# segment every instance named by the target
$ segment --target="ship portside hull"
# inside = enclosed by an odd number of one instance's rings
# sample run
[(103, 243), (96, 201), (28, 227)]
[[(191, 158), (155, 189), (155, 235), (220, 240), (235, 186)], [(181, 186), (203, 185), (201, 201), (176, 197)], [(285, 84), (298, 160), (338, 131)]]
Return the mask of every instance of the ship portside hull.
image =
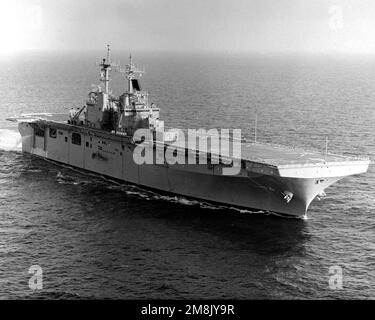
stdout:
[[(61, 163), (113, 178), (160, 191), (230, 206), (276, 212), (286, 215), (300, 217), (304, 216), (310, 203), (318, 193), (329, 185), (340, 179), (340, 177), (333, 177), (325, 180), (323, 184), (316, 186), (316, 179), (285, 178), (263, 174), (254, 174), (230, 176), (222, 175), (216, 168), (205, 165), (183, 165), (151, 164), (137, 165), (133, 159), (134, 146), (127, 137), (118, 136), (101, 133), (66, 125), (49, 125), (43, 128), (44, 135), (38, 133), (33, 124), (20, 122), (18, 127), (22, 137), (22, 151), (29, 153)], [(289, 202), (285, 200), (283, 190), (293, 191), (294, 195), (293, 199)]]

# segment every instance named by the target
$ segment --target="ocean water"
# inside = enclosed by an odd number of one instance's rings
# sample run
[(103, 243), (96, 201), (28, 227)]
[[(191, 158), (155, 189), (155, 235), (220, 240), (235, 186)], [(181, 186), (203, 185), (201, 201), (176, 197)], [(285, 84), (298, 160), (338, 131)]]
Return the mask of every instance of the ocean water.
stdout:
[[(282, 218), (262, 213), (220, 207), (179, 197), (168, 197), (41, 160), (20, 152), (20, 139), (16, 127), (4, 118), (22, 112), (66, 112), (73, 106), (83, 106), (88, 92), (98, 81), (98, 72), (95, 62), (100, 60), (102, 53), (61, 54), (17, 55), (0, 59), (0, 298), (80, 299), (91, 298), (132, 299), (159, 298), (316, 299), (375, 299), (375, 168), (372, 164), (366, 174), (343, 179), (326, 190), (327, 198), (312, 203), (306, 220)], [(162, 108), (161, 116), (169, 127), (196, 128), (241, 128), (244, 136), (253, 139), (255, 114), (258, 119), (258, 141), (270, 142), (323, 150), (328, 136), (328, 151), (349, 155), (363, 155), (375, 159), (375, 56), (302, 56), (270, 55), (135, 53), (134, 60), (147, 69), (142, 83), (154, 102)], [(33, 291), (27, 286), (31, 276), (28, 272), (31, 265), (39, 265), (43, 271), (43, 289)], [(343, 288), (334, 290), (329, 287), (329, 269), (337, 265), (343, 270)], [(113, 73), (111, 85), (115, 94), (121, 93), (125, 84), (122, 73)], [(119, 53), (114, 58), (126, 62), (127, 53)]]

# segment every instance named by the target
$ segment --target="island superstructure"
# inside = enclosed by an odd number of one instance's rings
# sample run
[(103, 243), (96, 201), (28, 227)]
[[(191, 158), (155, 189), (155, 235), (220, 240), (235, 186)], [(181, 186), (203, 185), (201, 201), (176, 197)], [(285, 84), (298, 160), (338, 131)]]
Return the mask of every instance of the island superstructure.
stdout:
[[(109, 47), (106, 56), (99, 65), (101, 86), (90, 92), (84, 107), (70, 110), (69, 114), (65, 120), (54, 119), (51, 115), (35, 114), (20, 115), (9, 119), (18, 122), (19, 131), (22, 137), (22, 151), (63, 164), (82, 169), (130, 183), (155, 190), (230, 206), (274, 212), (289, 216), (304, 217), (310, 204), (314, 199), (323, 197), (328, 186), (345, 177), (366, 172), (370, 163), (369, 159), (304, 151), (300, 149), (256, 142), (240, 140), (241, 156), (239, 160), (232, 156), (232, 165), (235, 159), (240, 165), (238, 172), (233, 175), (222, 174), (228, 164), (220, 155), (213, 152), (206, 152), (207, 163), (177, 163), (172, 165), (166, 162), (155, 161), (159, 152), (164, 152), (173, 141), (166, 139), (161, 147), (156, 134), (164, 129), (164, 122), (159, 119), (159, 108), (150, 101), (148, 93), (142, 89), (140, 81), (143, 71), (135, 67), (131, 57), (124, 71), (126, 82), (125, 92), (117, 97), (111, 94), (109, 87), (109, 74), (112, 68), (118, 68), (111, 61)], [(134, 158), (134, 150), (145, 140), (139, 141), (133, 137), (139, 128), (149, 130), (151, 134), (148, 143), (143, 145), (153, 150), (153, 163), (138, 164)], [(195, 149), (183, 147), (185, 159), (205, 152), (199, 146)]]

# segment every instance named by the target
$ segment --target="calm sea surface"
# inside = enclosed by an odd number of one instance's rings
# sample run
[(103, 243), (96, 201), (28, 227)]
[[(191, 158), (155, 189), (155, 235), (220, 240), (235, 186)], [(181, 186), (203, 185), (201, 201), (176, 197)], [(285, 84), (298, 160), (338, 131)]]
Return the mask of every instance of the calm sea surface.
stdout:
[[(375, 165), (366, 174), (345, 178), (326, 190), (326, 199), (312, 202), (307, 220), (289, 219), (216, 207), (178, 197), (166, 197), (54, 164), (20, 153), (18, 130), (4, 118), (22, 112), (66, 112), (73, 106), (82, 106), (89, 91), (99, 78), (95, 63), (101, 56), (92, 54), (20, 56), (0, 59), (0, 298), (122, 298), (236, 298), (297, 299), (326, 298), (375, 298)], [(161, 116), (168, 126), (186, 128), (241, 128), (245, 136), (253, 138), (255, 113), (258, 119), (258, 140), (323, 150), (328, 136), (330, 152), (365, 155), (375, 161), (375, 57), (285, 56), (229, 55), (135, 54), (134, 61), (146, 67), (143, 86), (162, 110)], [(40, 265), (43, 270), (43, 289), (37, 292), (28, 287), (30, 265)], [(341, 266), (343, 271), (343, 290), (332, 290), (329, 286), (330, 266)], [(113, 73), (112, 86), (114, 93), (120, 94), (125, 83), (120, 73)], [(125, 64), (127, 53), (114, 56)]]

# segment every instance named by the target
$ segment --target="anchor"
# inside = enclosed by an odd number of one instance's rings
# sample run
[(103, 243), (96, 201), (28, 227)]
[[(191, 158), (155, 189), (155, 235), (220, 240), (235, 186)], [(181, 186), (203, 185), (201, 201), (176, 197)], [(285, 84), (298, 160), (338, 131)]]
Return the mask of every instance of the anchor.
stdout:
[(292, 200), (293, 196), (293, 193), (289, 191), (284, 191), (283, 193), (282, 191), (283, 199), (288, 203)]

